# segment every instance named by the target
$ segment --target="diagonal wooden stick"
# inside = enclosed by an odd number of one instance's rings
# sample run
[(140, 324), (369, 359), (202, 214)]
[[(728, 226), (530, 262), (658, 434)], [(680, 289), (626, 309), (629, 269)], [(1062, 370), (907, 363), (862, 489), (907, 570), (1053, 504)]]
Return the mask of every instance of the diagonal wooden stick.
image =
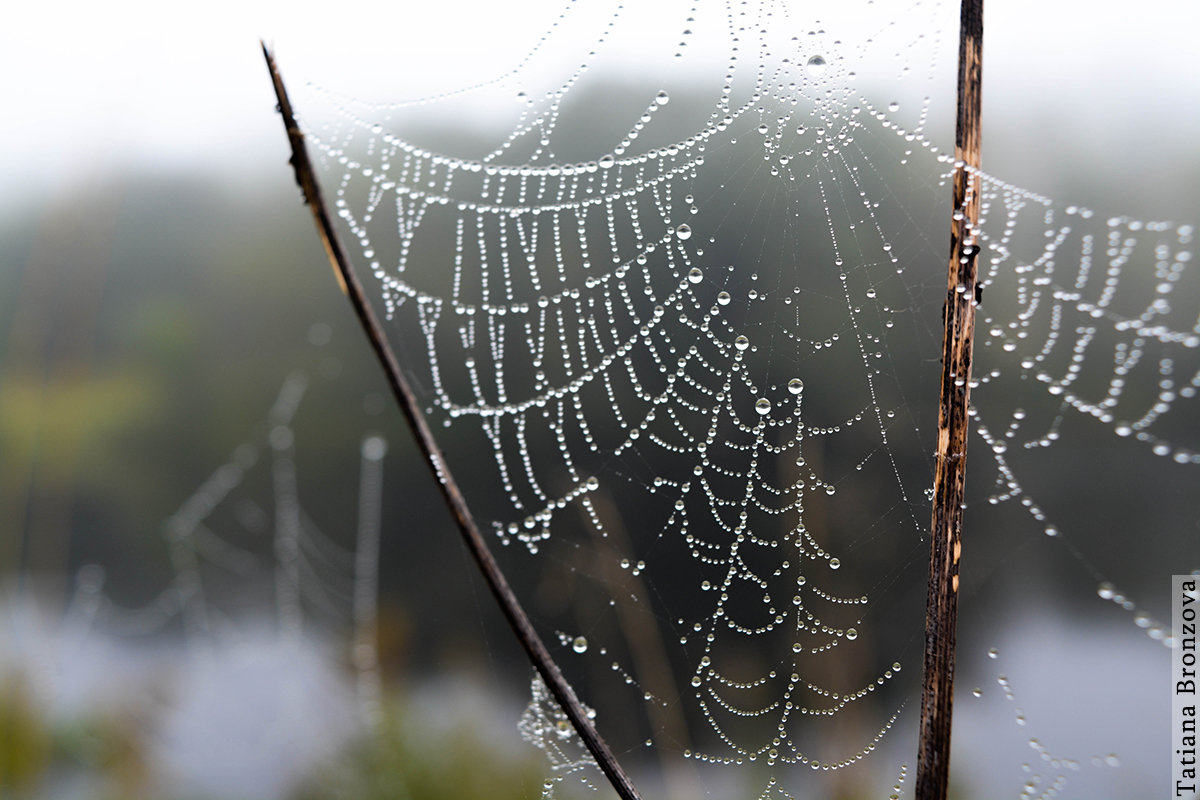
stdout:
[(931, 554), (927, 599), (923, 684), (916, 786), (916, 800), (943, 800), (947, 797), (950, 749), (962, 517), (964, 503), (969, 397), (977, 283), (977, 230), (980, 208), (980, 136), (983, 0), (962, 0), (961, 12), (952, 233), (944, 316), (944, 337), (934, 489)]
[(296, 121), (282, 78), (270, 49), (262, 42), (262, 48), (290, 143), (295, 176), (313, 215), (321, 240), (343, 290), (348, 296), (386, 376), (390, 387), (454, 517), (462, 537), (512, 628), (536, 669), (618, 795), (624, 800), (640, 800), (637, 790), (589, 719), (586, 711), (539, 636), (490, 551), (474, 520), (419, 407), (416, 397), (403, 375), (396, 358), (355, 274), (323, 200), (302, 133)]

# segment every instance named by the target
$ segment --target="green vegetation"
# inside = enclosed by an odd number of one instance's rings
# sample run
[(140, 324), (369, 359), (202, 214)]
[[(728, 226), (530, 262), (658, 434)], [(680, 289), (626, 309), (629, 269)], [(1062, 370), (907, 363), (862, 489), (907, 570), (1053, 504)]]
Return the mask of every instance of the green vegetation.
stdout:
[(362, 737), (337, 764), (320, 769), (314, 779), (297, 793), (295, 800), (323, 800), (328, 797), (343, 800), (526, 800), (539, 794), (545, 768), (543, 754), (512, 736), (490, 737), (477, 720), (465, 715), (438, 724), (411, 712), (404, 697), (391, 700), (376, 734)]

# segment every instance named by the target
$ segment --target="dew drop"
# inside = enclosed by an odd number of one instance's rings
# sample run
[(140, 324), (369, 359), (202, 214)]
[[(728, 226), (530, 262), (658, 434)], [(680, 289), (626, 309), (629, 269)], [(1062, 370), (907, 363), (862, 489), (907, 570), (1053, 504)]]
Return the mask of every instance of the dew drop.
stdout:
[(615, 165), (615, 160), (614, 156), (610, 154), (606, 154), (598, 159), (599, 168), (608, 169)]
[(829, 567), (834, 570), (839, 569), (841, 565), (839, 559), (835, 557), (835, 558), (830, 559), (829, 563)]
[(755, 409), (758, 414), (765, 415), (769, 413), (771, 409), (771, 402), (766, 398), (759, 398), (755, 404)]
[(588, 648), (588, 643), (585, 637), (579, 636), (574, 639), (572, 643), (572, 648), (574, 652), (582, 654), (586, 652)]
[(740, 335), (734, 339), (734, 344), (735, 348), (740, 351), (744, 351), (748, 349), (750, 345), (749, 339), (745, 335)]
[(816, 77), (821, 75), (827, 70), (827, 61), (820, 55), (814, 55), (807, 61), (807, 70), (810, 75)]
[(888, 106), (888, 111), (893, 113), (899, 111), (900, 107), (899, 103), (893, 100)]
[(731, 301), (731, 295), (726, 291), (722, 291), (717, 294), (716, 301), (717, 303), (722, 306), (728, 305)]
[(387, 451), (387, 444), (386, 440), (379, 436), (370, 436), (364, 440), (361, 446), (361, 453), (363, 458), (369, 461), (379, 461), (383, 459)]
[(665, 90), (658, 92), (655, 98), (655, 102), (660, 106), (664, 106), (669, 102), (670, 98), (669, 94)]
[(794, 395), (798, 395), (802, 393), (804, 388), (804, 385), (802, 380), (798, 378), (793, 378), (787, 383), (787, 388), (790, 393)]
[(993, 647), (988, 650), (988, 657), (993, 660), (998, 658), (998, 649)]
[(852, 641), (857, 639), (858, 635), (857, 630), (853, 628), (846, 629), (845, 638)]
[(690, 238), (692, 234), (692, 231), (689, 225), (685, 224), (681, 224), (675, 229), (676, 236), (681, 240), (686, 240)]
[(696, 284), (700, 283), (703, 279), (703, 272), (697, 267), (693, 267), (688, 274), (688, 279), (691, 283)]

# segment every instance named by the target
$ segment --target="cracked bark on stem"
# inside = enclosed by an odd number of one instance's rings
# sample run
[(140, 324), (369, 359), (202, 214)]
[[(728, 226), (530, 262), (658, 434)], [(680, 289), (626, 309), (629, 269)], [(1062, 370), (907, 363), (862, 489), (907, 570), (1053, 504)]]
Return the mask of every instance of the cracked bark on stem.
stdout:
[(262, 47), (292, 151), (291, 163), (305, 199), (313, 215), (323, 245), (343, 290), (348, 296), (386, 376), (395, 398), (421, 450), (439, 485), (443, 498), (453, 515), (460, 533), (511, 627), (540, 675), (616, 792), (624, 800), (641, 800), (637, 790), (589, 719), (585, 710), (536, 631), (488, 547), (472, 516), (419, 407), (416, 397), (403, 375), (396, 358), (355, 274), (323, 200), (302, 133), (297, 123), (281, 76), (269, 47), (263, 42)]
[(963, 513), (971, 367), (976, 300), (978, 246), (975, 240), (980, 208), (980, 125), (983, 16), (982, 0), (962, 0), (961, 9), (952, 229), (947, 291), (944, 309), (944, 336), (933, 503), (931, 554), (927, 599), (923, 684), (916, 786), (916, 800), (945, 800), (948, 788), (962, 517)]

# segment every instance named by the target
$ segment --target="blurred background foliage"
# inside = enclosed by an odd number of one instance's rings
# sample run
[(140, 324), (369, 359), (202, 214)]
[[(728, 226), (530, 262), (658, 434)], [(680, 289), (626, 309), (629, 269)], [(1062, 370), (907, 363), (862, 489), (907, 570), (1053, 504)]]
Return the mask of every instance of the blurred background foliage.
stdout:
[[(52, 674), (71, 658), (41, 640), (72, 631), (64, 619), (80, 568), (102, 563), (109, 598), (133, 608), (154, 601), (174, 575), (163, 524), (239, 443), (257, 434), (281, 383), (298, 369), (309, 376), (309, 389), (294, 425), (301, 495), (314, 523), (342, 546), (353, 546), (361, 439), (372, 432), (387, 438), (377, 640), (385, 690), (382, 717), (369, 732), (331, 734), (337, 752), (302, 764), (279, 795), (296, 799), (535, 797), (547, 770), (541, 752), (520, 742), (514, 731), (529, 673), (462, 550), (432, 484), (391, 407), (384, 383), (326, 262), (293, 183), (281, 129), (277, 144), (254, 161), (200, 168), (109, 166), (0, 208), (0, 589), (0, 614), (8, 615), (9, 638), (0, 640), (0, 798), (217, 798), (215, 791), (165, 779), (159, 764), (168, 708), (194, 658), (177, 625), (162, 633), (164, 651), (138, 656), (163, 673), (109, 667), (127, 694), (96, 684), (76, 702), (64, 702)], [(1029, 127), (996, 122), (984, 141), (1002, 156), (984, 164), (1039, 192), (1110, 211), (1195, 220), (1200, 182), (1200, 153), (1193, 144), (1173, 162), (1177, 181), (1144, 181), (1136, 158), (1103, 160), (1101, 170), (1056, 171), (1047, 149), (1028, 147)], [(977, 553), (990, 572), (961, 622), (969, 642), (974, 621), (1001, 614), (1016, 590), (1080, 607), (1093, 599), (1092, 583), (1059, 551), (1042, 551), (1042, 539), (1026, 532), (988, 537)], [(1197, 536), (1197, 520), (1170, 503), (1134, 512), (1142, 528), (1168, 530), (1144, 564), (1123, 559), (1131, 590), (1150, 595), (1160, 576), (1154, 567)], [(1137, 494), (1084, 446), (1044, 465), (1042, 479), (1068, 494), (1074, 484)], [(1130, 527), (1083, 517), (1090, 554), (1119, 561)], [(430, 688), (446, 674), (495, 691), (488, 702), (464, 688)], [(319, 641), (346, 682), (355, 671), (349, 652)], [(546, 614), (558, 613), (562, 592), (539, 574)], [(989, 524), (1002, 534), (1027, 523), (1006, 509)], [(272, 794), (248, 784), (218, 796), (251, 800)], [(269, 478), (259, 474), (246, 487), (269, 507)], [(36, 622), (27, 627), (18, 601), (36, 597)], [(1042, 131), (1052, 140), (1064, 129), (1058, 108)], [(1183, 499), (1192, 489), (1185, 475), (1168, 492)], [(468, 712), (453, 714), (453, 696), (468, 698)], [(1113, 122), (1142, 133), (1116, 109)], [(1005, 578), (993, 578), (992, 565), (1006, 565)], [(1064, 514), (1082, 512), (1063, 500)]]
[[(294, 425), (304, 509), (331, 538), (352, 547), (361, 437), (378, 432), (391, 443), (385, 469), (378, 640), (387, 696), (385, 717), (374, 735), (341, 737), (343, 758), (319, 760), (286, 793), (299, 800), (321, 797), (528, 797), (537, 794), (545, 769), (540, 752), (518, 742), (514, 756), (516, 705), (495, 713), (510, 735), (479, 735), (478, 719), (435, 728), (407, 711), (408, 698), (432, 677), (449, 673), (504, 687), (501, 696), (520, 697), (526, 669), (459, 546), (431, 482), (399, 424), (372, 358), (326, 263), (281, 153), (254, 175), (115, 175), (70, 188), (43, 207), (24, 208), (0, 221), (0, 477), (0, 569), (10, 600), (23, 592), (36, 597), (51, 628), (66, 609), (79, 568), (99, 562), (107, 572), (105, 591), (116, 603), (133, 608), (153, 601), (173, 575), (162, 524), (235, 446), (259, 429), (282, 380), (298, 369), (309, 375), (309, 389)], [(209, 796), (166, 793), (154, 764), (159, 712), (96, 706), (91, 700), (67, 707), (38, 690), (37, 659), (23, 662), (12, 648), (0, 664), (0, 785), (12, 798)], [(1088, 602), (1088, 582), (1061, 579), (1078, 571), (1068, 563), (1060, 570), (1039, 551), (1023, 570), (1005, 572), (1004, 583), (1075, 605)], [(970, 641), (973, 619), (1004, 612), (1010, 595), (989, 584), (965, 610), (963, 626)], [(1105, 481), (1103, 460), (1073, 461), (1069, 484)], [(981, 562), (1006, 563), (1016, 557), (1009, 539), (982, 539)], [(556, 579), (538, 574), (544, 614), (560, 613)], [(1119, 528), (1096, 526), (1093, 554), (1125, 536)], [(1130, 565), (1134, 589), (1145, 590), (1157, 578)], [(269, 507), (270, 485), (262, 476), (249, 485)], [(336, 654), (346, 676), (352, 673), (349, 656)], [(1176, 512), (1166, 505), (1156, 511), (1167, 521)], [(1066, 476), (1051, 462), (1046, 475)], [(1026, 524), (1002, 517), (994, 525)], [(1099, 202), (1118, 207), (1120, 195)]]

